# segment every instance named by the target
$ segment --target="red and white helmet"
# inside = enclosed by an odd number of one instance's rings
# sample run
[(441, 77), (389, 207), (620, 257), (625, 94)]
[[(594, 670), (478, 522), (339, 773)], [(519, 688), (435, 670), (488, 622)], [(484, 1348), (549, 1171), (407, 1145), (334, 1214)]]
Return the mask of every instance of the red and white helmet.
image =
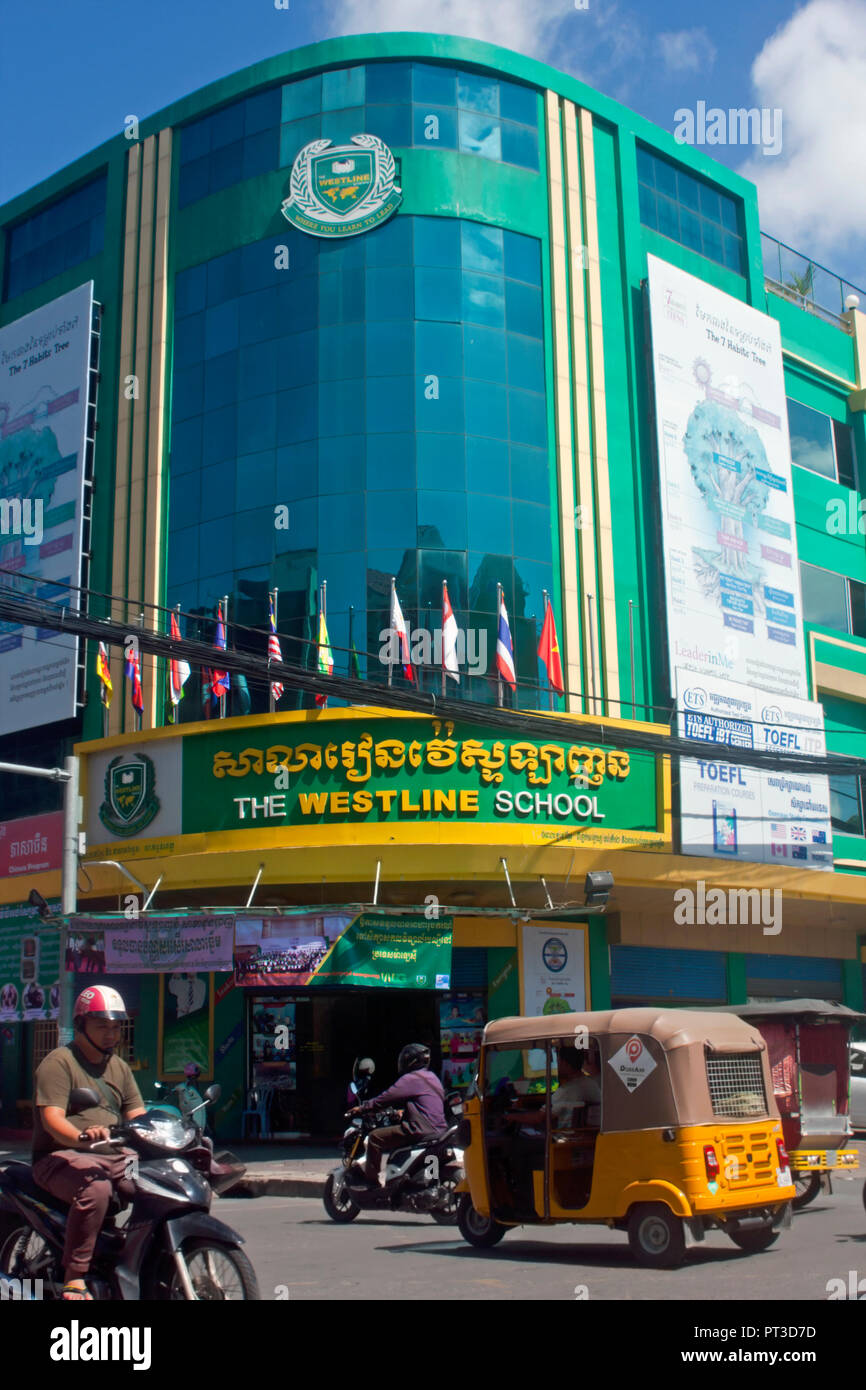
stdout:
[(107, 986), (92, 986), (83, 990), (76, 999), (73, 1012), (73, 1021), (89, 1018), (99, 1018), (111, 1021), (126, 1021), (128, 1016), (123, 998), (115, 989)]

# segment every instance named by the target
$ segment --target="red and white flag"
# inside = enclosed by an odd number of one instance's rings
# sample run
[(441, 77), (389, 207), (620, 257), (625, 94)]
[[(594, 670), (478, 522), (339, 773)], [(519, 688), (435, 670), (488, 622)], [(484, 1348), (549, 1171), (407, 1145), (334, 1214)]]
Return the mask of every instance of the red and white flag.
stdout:
[(392, 579), (390, 625), (393, 633), (397, 635), (400, 645), (400, 658), (404, 676), (407, 681), (414, 682), (415, 678), (411, 660), (409, 634), (396, 591), (396, 587)]
[[(172, 658), (169, 664), (169, 692), (172, 705), (177, 706), (183, 697), (183, 687), (190, 675), (190, 666), (184, 659)], [(182, 641), (176, 615), (172, 610), (170, 624), (170, 635), (173, 640)]]
[(449, 599), (447, 588), (447, 583), (443, 580), (442, 611), (442, 662), (446, 675), (459, 682), (460, 678), (457, 651), (458, 628)]

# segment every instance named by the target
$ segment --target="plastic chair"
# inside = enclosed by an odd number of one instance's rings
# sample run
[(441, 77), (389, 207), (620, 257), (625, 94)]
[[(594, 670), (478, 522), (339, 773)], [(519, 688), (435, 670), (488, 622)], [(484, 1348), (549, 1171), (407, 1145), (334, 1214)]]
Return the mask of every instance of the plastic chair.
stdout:
[(259, 1091), (253, 1088), (248, 1091), (246, 1107), (242, 1113), (242, 1138), (248, 1138), (248, 1121), (255, 1122), (258, 1131), (256, 1137), (266, 1137), (263, 1133), (263, 1116)]

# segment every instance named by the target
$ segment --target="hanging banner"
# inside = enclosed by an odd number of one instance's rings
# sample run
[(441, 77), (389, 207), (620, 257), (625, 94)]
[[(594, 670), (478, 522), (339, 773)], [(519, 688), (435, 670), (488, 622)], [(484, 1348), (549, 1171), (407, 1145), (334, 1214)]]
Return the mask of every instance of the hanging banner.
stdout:
[(453, 919), (427, 920), (423, 915), (394, 917), (377, 914), (329, 915), (265, 920), (239, 920), (236, 929), (236, 982), (244, 987), (332, 987), (346, 985), (411, 989), (450, 989)]
[(233, 966), (234, 917), (221, 915), (208, 917), (166, 917), (113, 924), (103, 919), (71, 918), (71, 931), (78, 936), (102, 931), (104, 939), (104, 969), (106, 973), (170, 973), (180, 971), (230, 971)]
[(586, 933), (584, 929), (571, 927), (559, 922), (542, 925), (524, 925), (521, 934), (521, 1014), (528, 1017), (584, 1011), (586, 1007), (585, 967)]
[(58, 811), (0, 823), (0, 878), (60, 869), (62, 862), (63, 824), (63, 811)]
[[(58, 929), (43, 925), (35, 908), (24, 903), (0, 908), (0, 1023), (57, 1019), (59, 1006), (59, 985), (57, 981), (59, 960)], [(59, 904), (50, 904), (51, 910), (59, 910)]]

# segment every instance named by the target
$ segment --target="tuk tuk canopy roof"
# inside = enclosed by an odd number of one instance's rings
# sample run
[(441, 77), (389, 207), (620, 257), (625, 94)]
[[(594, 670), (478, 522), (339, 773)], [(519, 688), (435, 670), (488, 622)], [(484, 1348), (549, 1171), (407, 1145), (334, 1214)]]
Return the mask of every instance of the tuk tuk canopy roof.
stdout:
[(574, 1044), (577, 1028), (584, 1027), (591, 1038), (609, 1035), (638, 1034), (654, 1038), (666, 1052), (699, 1044), (719, 1052), (740, 1052), (765, 1047), (760, 1034), (734, 1012), (722, 1012), (639, 1007), (607, 1011), (561, 1014), (533, 1017), (510, 1017), (489, 1022), (484, 1030), (483, 1041), (486, 1046), (522, 1045), (532, 1041), (557, 1040)]
[(800, 1018), (821, 1018), (829, 1020), (854, 1024), (866, 1019), (866, 1014), (853, 1010), (847, 1006), (832, 1001), (813, 999), (793, 999), (791, 1000), (777, 1000), (762, 1004), (722, 1005), (708, 1006), (706, 1011), (716, 1013), (733, 1013), (744, 1019), (775, 1018), (783, 1017)]

